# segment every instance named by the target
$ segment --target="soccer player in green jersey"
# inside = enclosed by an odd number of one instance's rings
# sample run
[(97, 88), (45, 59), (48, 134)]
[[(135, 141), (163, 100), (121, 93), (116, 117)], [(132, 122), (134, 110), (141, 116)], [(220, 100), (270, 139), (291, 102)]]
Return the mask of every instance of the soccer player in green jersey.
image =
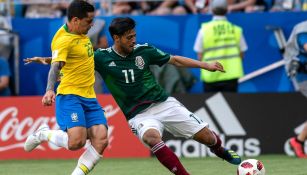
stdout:
[[(233, 164), (237, 165), (241, 162), (241, 158), (233, 151), (225, 148), (221, 146), (221, 139), (212, 131), (208, 127), (208, 123), (204, 122), (194, 114), (188, 110), (178, 101), (174, 98), (169, 96), (156, 81), (152, 73), (150, 72), (149, 65), (155, 65), (172, 64), (176, 66), (200, 68), (210, 71), (219, 71), (224, 72), (223, 66), (217, 62), (207, 63), (184, 57), (167, 54), (156, 48), (147, 44), (137, 45), (136, 40), (135, 21), (128, 17), (119, 17), (113, 19), (109, 27), (109, 31), (114, 41), (114, 45), (106, 49), (98, 49), (95, 53), (95, 69), (100, 73), (112, 95), (123, 112), (132, 130), (142, 142), (149, 146), (152, 152), (163, 165), (176, 175), (185, 175), (189, 174), (183, 166), (175, 154), (165, 144), (162, 139), (163, 130), (165, 129), (174, 135), (193, 139), (209, 147), (211, 151), (221, 158)], [(30, 62), (34, 61), (44, 63), (43, 58), (33, 58), (25, 61)]]

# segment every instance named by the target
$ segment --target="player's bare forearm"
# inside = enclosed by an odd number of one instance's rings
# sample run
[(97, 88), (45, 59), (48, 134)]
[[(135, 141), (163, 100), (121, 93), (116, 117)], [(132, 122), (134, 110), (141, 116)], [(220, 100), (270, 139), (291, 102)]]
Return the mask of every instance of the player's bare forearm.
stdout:
[(59, 74), (60, 71), (63, 66), (61, 65), (64, 65), (60, 62), (55, 62), (51, 64), (51, 67), (49, 71), (48, 77), (48, 81), (46, 91), (52, 90), (53, 91), (54, 91), (54, 87), (56, 82), (57, 82)]
[(31, 57), (33, 58), (29, 58), (22, 60), (25, 62), (25, 66), (27, 64), (29, 64), (33, 62), (48, 65), (46, 64), (51, 64), (51, 62), (52, 58), (50, 57)]
[(201, 61), (202, 61), (203, 53), (197, 53), (198, 60)]
[(173, 57), (172, 55), (170, 60), (169, 63), (179, 67), (187, 67), (196, 68), (200, 68), (202, 63), (199, 61), (191, 59), (186, 57), (174, 55)]
[(179, 67), (199, 68), (204, 69), (210, 71), (218, 71), (225, 72), (222, 65), (220, 63), (216, 62), (209, 63), (203, 62), (189, 58), (181, 56), (171, 56), (169, 63)]
[(53, 57), (45, 57), (44, 61), (48, 64), (51, 64), (52, 58)]

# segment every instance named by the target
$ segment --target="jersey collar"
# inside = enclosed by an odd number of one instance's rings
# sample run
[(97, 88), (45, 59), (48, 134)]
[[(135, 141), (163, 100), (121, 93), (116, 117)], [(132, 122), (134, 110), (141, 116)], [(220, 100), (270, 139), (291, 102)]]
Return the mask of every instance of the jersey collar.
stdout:
[(114, 52), (119, 56), (123, 58), (127, 58), (128, 54), (127, 56), (124, 56), (118, 53), (114, 47), (114, 45), (111, 47)]

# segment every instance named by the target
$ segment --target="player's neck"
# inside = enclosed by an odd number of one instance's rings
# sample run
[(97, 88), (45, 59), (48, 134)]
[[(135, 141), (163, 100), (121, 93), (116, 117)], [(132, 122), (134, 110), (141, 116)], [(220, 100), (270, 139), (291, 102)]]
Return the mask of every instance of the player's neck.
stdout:
[(75, 31), (75, 27), (73, 26), (74, 25), (69, 22), (66, 23), (66, 24), (68, 32), (73, 34), (80, 35), (79, 33)]
[(125, 58), (129, 55), (126, 53), (122, 52), (120, 48), (118, 47), (115, 46), (117, 45), (113, 45), (112, 48), (113, 49), (115, 53), (124, 58)]

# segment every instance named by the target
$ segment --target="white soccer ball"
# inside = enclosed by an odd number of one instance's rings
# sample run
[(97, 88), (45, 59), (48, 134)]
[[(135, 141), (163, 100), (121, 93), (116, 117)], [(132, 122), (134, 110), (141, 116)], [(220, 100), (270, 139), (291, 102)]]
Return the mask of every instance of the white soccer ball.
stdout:
[(242, 161), (240, 165), (238, 167), (237, 171), (237, 175), (265, 175), (265, 169), (263, 163), (261, 161), (254, 159), (248, 159), (243, 161)]

